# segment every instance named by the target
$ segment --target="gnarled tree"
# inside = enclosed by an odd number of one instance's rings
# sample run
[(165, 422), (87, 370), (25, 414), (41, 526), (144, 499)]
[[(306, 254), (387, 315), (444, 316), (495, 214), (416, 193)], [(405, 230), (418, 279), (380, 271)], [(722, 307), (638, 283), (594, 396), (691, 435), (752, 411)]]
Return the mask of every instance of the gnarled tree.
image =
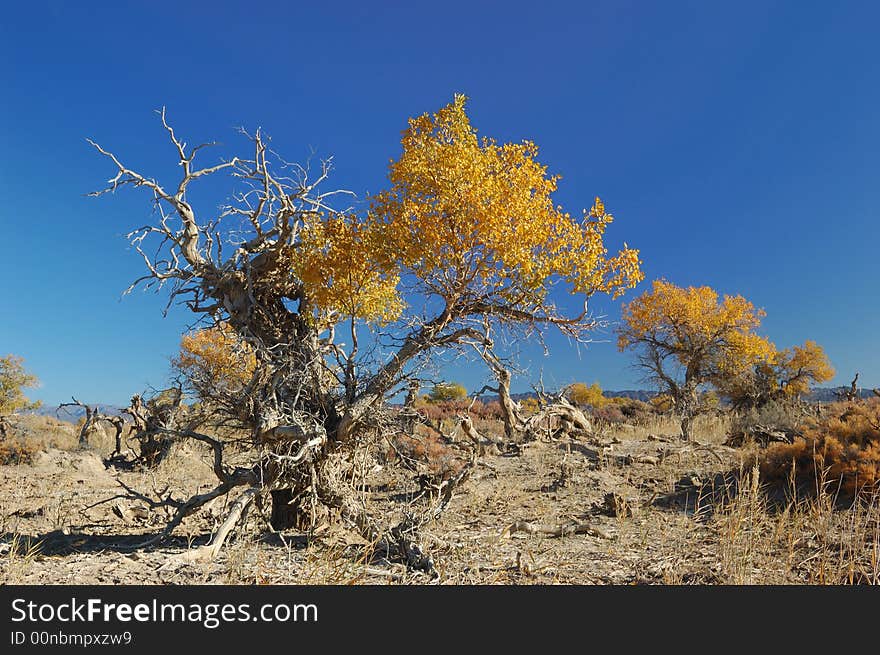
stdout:
[[(218, 487), (185, 501), (164, 499), (178, 508), (167, 532), (203, 504), (238, 487), (244, 487), (239, 512), (261, 493), (284, 488), (287, 500), (309, 492), (320, 502), (333, 506), (370, 541), (398, 545), (410, 563), (423, 563), (412, 538), (420, 524), (411, 517), (389, 531), (366, 513), (339, 473), (354, 447), (379, 429), (383, 402), (406, 387), (409, 376), (436, 353), (450, 348), (480, 354), (502, 378), (510, 379), (496, 348), (497, 334), (530, 335), (550, 326), (583, 340), (594, 325), (586, 310), (586, 299), (599, 292), (616, 296), (641, 280), (637, 250), (626, 248), (609, 258), (602, 237), (612, 218), (599, 200), (580, 218), (564, 212), (551, 199), (558, 183), (536, 159), (537, 147), (529, 142), (502, 145), (477, 136), (465, 112), (465, 97), (459, 96), (437, 113), (412, 119), (403, 134), (401, 156), (391, 164), (389, 188), (371, 199), (369, 212), (336, 210), (330, 203), (342, 192), (322, 190), (331, 168), (325, 161), (314, 180), (309, 169), (280, 160), (260, 132), (249, 136), (252, 153), (201, 168), (194, 162), (205, 146), (187, 147), (161, 115), (179, 164), (180, 176), (169, 184), (137, 172), (112, 153), (90, 142), (115, 165), (116, 173), (103, 193), (131, 185), (151, 193), (158, 220), (129, 234), (146, 265), (146, 274), (134, 283), (160, 288), (226, 335), (234, 335), (254, 364), (246, 382), (225, 388), (222, 407), (249, 432), (257, 454), (251, 467), (227, 467), (221, 440), (189, 430), (177, 434), (207, 443), (213, 450)], [(207, 176), (229, 175), (235, 183), (234, 201), (217, 211), (190, 203), (189, 188)], [(571, 317), (561, 313), (547, 294), (553, 283), (583, 297), (584, 310)]]

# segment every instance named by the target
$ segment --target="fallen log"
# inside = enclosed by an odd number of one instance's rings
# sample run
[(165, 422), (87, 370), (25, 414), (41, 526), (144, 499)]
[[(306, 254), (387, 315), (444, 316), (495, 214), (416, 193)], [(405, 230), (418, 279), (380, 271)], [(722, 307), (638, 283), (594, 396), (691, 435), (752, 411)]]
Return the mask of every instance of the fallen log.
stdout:
[(561, 537), (573, 535), (584, 534), (604, 539), (612, 539), (612, 535), (604, 530), (585, 523), (572, 523), (561, 525), (536, 524), (525, 521), (516, 521), (502, 531), (500, 538), (508, 537), (517, 532), (523, 532), (533, 535), (543, 535), (551, 537)]

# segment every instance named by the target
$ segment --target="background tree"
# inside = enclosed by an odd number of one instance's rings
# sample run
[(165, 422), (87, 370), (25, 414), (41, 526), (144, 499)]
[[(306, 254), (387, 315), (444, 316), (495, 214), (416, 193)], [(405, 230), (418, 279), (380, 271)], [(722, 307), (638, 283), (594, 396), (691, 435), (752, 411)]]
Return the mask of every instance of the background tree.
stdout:
[[(582, 341), (596, 324), (586, 312), (586, 299), (597, 293), (619, 295), (642, 279), (637, 251), (627, 247), (609, 258), (602, 236), (613, 219), (599, 199), (579, 218), (564, 212), (552, 199), (558, 181), (537, 161), (534, 143), (502, 144), (477, 136), (465, 112), (465, 97), (459, 96), (436, 114), (411, 119), (402, 139), (402, 153), (389, 169), (390, 188), (372, 198), (367, 215), (333, 209), (330, 203), (341, 192), (320, 190), (331, 169), (328, 161), (314, 180), (308, 168), (287, 163), (271, 152), (261, 132), (250, 137), (254, 154), (198, 169), (194, 161), (205, 145), (188, 149), (160, 114), (178, 160), (179, 178), (169, 186), (126, 167), (113, 153), (92, 144), (117, 167), (108, 187), (95, 195), (130, 186), (148, 190), (159, 213), (156, 222), (129, 235), (146, 264), (147, 273), (134, 283), (162, 289), (216, 326), (224, 326), (254, 353), (255, 369), (236, 407), (241, 425), (250, 431), (257, 455), (252, 466), (229, 468), (223, 458), (223, 443), (207, 435), (178, 431), (179, 436), (200, 440), (213, 448), (218, 485), (213, 491), (180, 502), (166, 533), (207, 502), (238, 487), (246, 487), (230, 511), (230, 527), (259, 493), (286, 487), (288, 500), (312, 493), (314, 501), (333, 506), (371, 542), (392, 544), (421, 562), (410, 546), (418, 525), (387, 531), (368, 515), (339, 469), (350, 465), (353, 449), (383, 428), (385, 400), (405, 388), (415, 369), (448, 348), (478, 354), (506, 384), (511, 377), (496, 346), (496, 336), (538, 335), (549, 326)], [(188, 188), (200, 178), (226, 173), (237, 183), (232, 203), (217, 210), (208, 202), (204, 213), (189, 202)], [(585, 309), (570, 316), (558, 310), (547, 296), (552, 282), (583, 298)], [(367, 349), (359, 344), (365, 326), (376, 336)], [(222, 544), (228, 530), (218, 530), (210, 555)], [(509, 416), (511, 429), (528, 430), (516, 416)]]
[(25, 396), (24, 389), (36, 387), (39, 383), (39, 379), (24, 368), (24, 358), (10, 354), (0, 358), (0, 435), (6, 435), (7, 427), (5, 417), (19, 411), (38, 408), (42, 404), (38, 401), (32, 402)]
[(221, 322), (213, 326), (191, 332), (182, 336), (178, 354), (172, 360), (172, 368), (180, 374), (185, 389), (188, 393), (196, 395), (202, 405), (209, 411), (213, 418), (212, 423), (218, 425), (229, 423), (241, 424), (243, 407), (247, 407), (249, 397), (248, 387), (257, 369), (257, 361), (252, 347), (246, 342), (241, 340), (227, 324)]
[(724, 382), (773, 359), (775, 349), (767, 339), (755, 333), (764, 314), (741, 296), (725, 296), (722, 300), (714, 290), (706, 286), (682, 288), (663, 280), (656, 280), (651, 290), (624, 306), (618, 337), (618, 346), (621, 351), (631, 349), (638, 353), (637, 365), (647, 373), (650, 380), (664, 393), (670, 397), (681, 420), (682, 436), (689, 439), (691, 419), (702, 409), (699, 392), (704, 385), (723, 386)]
[(602, 407), (608, 403), (609, 399), (605, 398), (601, 387), (597, 381), (588, 386), (580, 381), (569, 386), (565, 392), (570, 401), (578, 405), (587, 405), (595, 408)]
[(739, 409), (757, 408), (773, 402), (798, 400), (810, 391), (812, 385), (826, 382), (834, 377), (835, 372), (822, 347), (813, 341), (808, 340), (801, 346), (796, 346), (780, 351), (774, 351), (769, 359), (760, 363), (736, 376), (731, 376), (720, 384), (720, 392), (729, 399), (733, 406)]
[(467, 398), (467, 391), (465, 387), (458, 383), (451, 382), (449, 383), (441, 383), (434, 385), (428, 396), (429, 401), (433, 402), (456, 401), (461, 401)]

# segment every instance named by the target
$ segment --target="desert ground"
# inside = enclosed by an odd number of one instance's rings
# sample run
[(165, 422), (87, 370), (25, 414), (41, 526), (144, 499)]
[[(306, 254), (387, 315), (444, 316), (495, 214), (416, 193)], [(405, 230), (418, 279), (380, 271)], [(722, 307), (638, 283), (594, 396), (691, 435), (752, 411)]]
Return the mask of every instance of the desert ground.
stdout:
[[(730, 432), (730, 420), (720, 415), (699, 418), (691, 442), (681, 441), (675, 421), (658, 416), (638, 425), (596, 423), (588, 437), (534, 440), (505, 453), (487, 452), (474, 460), (469, 479), (459, 486), (446, 511), (423, 531), (423, 545), (435, 560), (437, 575), (430, 576), (373, 554), (362, 539), (329, 515), (310, 533), (267, 531), (264, 514), (254, 510), (213, 562), (187, 562), (184, 553), (209, 539), (225, 512), (222, 498), (185, 521), (165, 543), (143, 547), (143, 543), (162, 530), (169, 516), (125, 496), (124, 485), (147, 494), (168, 488), (183, 495), (212, 487), (210, 456), (193, 443), (182, 443), (156, 468), (118, 467), (108, 461), (114, 444), (107, 434), (94, 434), (85, 448), (79, 445), (75, 425), (43, 416), (14, 417), (15, 440), (29, 444), (29, 455), (20, 461), (9, 455), (0, 469), (0, 583), (19, 584), (618, 584), (839, 584), (880, 582), (880, 512), (876, 501), (841, 505), (830, 491), (786, 491), (766, 486), (751, 463), (763, 447), (753, 441), (734, 447), (724, 444)], [(418, 467), (402, 467), (391, 458), (365, 458), (359, 487), (364, 505), (377, 516), (396, 517), (412, 503), (429, 502), (430, 490), (419, 484)]]

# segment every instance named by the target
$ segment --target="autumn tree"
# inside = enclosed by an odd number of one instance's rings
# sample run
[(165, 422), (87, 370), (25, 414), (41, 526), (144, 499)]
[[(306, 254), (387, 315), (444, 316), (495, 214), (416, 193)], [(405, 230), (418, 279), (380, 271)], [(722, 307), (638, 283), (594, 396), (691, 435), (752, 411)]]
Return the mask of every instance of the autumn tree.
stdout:
[(570, 385), (566, 391), (567, 398), (577, 405), (587, 405), (596, 408), (606, 405), (610, 400), (604, 397), (602, 389), (598, 382), (595, 382), (589, 386), (582, 382), (578, 382)]
[(228, 325), (222, 322), (214, 325), (182, 335), (179, 353), (172, 360), (172, 368), (181, 375), (183, 385), (188, 392), (195, 395), (210, 411), (215, 425), (239, 422), (243, 406), (248, 402), (248, 386), (257, 370), (257, 361), (253, 350), (247, 342), (240, 340)]
[[(170, 301), (183, 301), (193, 313), (224, 330), (253, 355), (254, 369), (237, 406), (242, 427), (249, 430), (257, 454), (251, 466), (229, 467), (224, 458), (222, 441), (190, 430), (178, 436), (200, 440), (213, 448), (218, 487), (188, 500), (165, 499), (177, 511), (165, 534), (211, 499), (243, 488), (207, 552), (215, 555), (230, 528), (258, 495), (283, 488), (285, 502), (306, 496), (333, 508), (370, 541), (400, 551), (411, 566), (426, 565), (414, 544), (420, 524), (409, 517), (406, 524), (389, 530), (367, 513), (354, 490), (344, 482), (354, 449), (383, 429), (383, 403), (407, 387), (414, 372), (444, 350), (471, 354), (487, 362), (506, 391), (511, 376), (497, 338), (535, 335), (550, 327), (583, 341), (594, 327), (585, 302), (599, 292), (616, 297), (642, 279), (638, 251), (627, 247), (610, 257), (602, 238), (613, 219), (599, 199), (579, 217), (567, 213), (552, 199), (559, 179), (537, 161), (538, 148), (531, 142), (501, 144), (477, 134), (466, 113), (463, 95), (436, 113), (412, 118), (403, 134), (401, 155), (390, 164), (388, 188), (370, 199), (368, 212), (335, 209), (333, 203), (342, 191), (323, 191), (331, 166), (324, 161), (318, 172), (280, 160), (260, 132), (248, 136), (252, 153), (200, 168), (194, 162), (205, 146), (187, 147), (160, 113), (180, 170), (176, 179), (165, 183), (129, 168), (117, 156), (92, 142), (117, 171), (102, 194), (130, 186), (149, 192), (158, 220), (129, 234), (146, 265), (146, 275), (135, 282), (166, 291)], [(215, 211), (216, 203), (192, 204), (190, 186), (207, 177), (224, 175), (233, 181), (232, 202)], [(583, 310), (570, 315), (557, 309), (548, 293), (554, 284), (583, 299)], [(510, 431), (525, 435), (529, 428), (505, 392)], [(448, 502), (454, 484), (448, 484), (442, 503)]]
[(24, 389), (36, 387), (39, 383), (37, 377), (27, 371), (24, 366), (24, 358), (10, 354), (0, 358), (0, 435), (7, 433), (5, 417), (19, 411), (40, 407), (39, 401), (33, 402), (26, 397)]
[(691, 419), (701, 411), (700, 390), (709, 385), (720, 387), (727, 381), (773, 359), (775, 348), (769, 341), (755, 332), (765, 314), (742, 296), (720, 296), (707, 286), (682, 288), (664, 280), (656, 280), (650, 290), (623, 307), (621, 325), (618, 335), (619, 350), (635, 350), (638, 354), (637, 364), (662, 393), (668, 394), (680, 419), (683, 438), (689, 438)]
[(432, 402), (459, 401), (464, 400), (467, 396), (467, 390), (463, 385), (456, 383), (440, 383), (433, 386), (427, 398)]
[(757, 408), (772, 402), (783, 402), (797, 400), (809, 392), (813, 384), (820, 384), (833, 378), (835, 372), (823, 348), (813, 341), (808, 340), (801, 346), (797, 346), (779, 351), (774, 350), (769, 358), (740, 373), (721, 381), (719, 388), (722, 394), (728, 398), (734, 407), (741, 409)]

